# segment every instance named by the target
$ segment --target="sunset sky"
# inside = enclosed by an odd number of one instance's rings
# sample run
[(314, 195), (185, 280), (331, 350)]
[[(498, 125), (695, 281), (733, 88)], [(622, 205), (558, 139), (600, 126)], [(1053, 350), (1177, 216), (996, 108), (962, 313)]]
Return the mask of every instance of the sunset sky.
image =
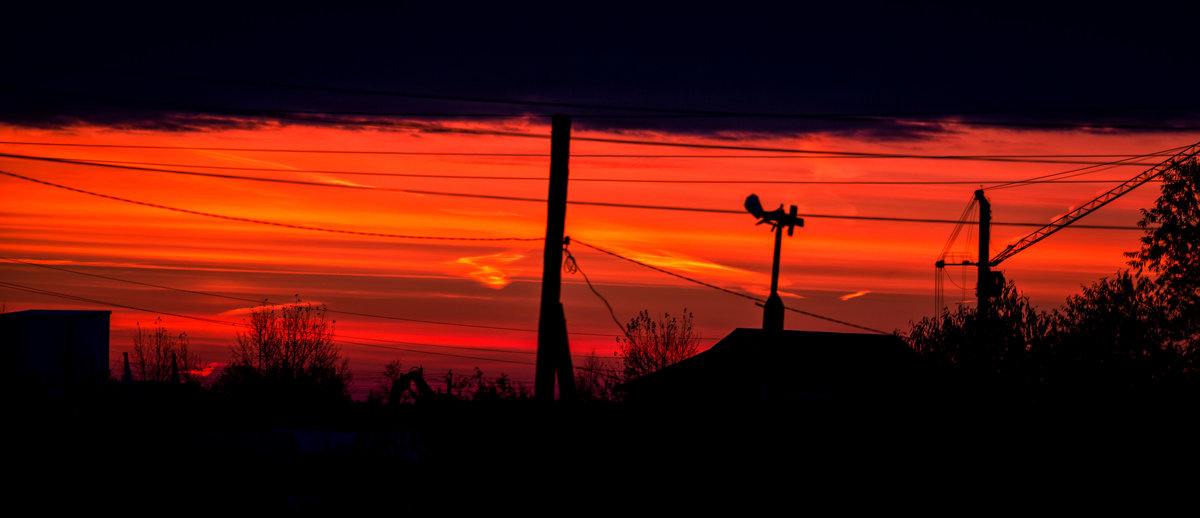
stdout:
[[(788, 33), (777, 17), (676, 18), (667, 9), (646, 16), (673, 21), (663, 26), (606, 12), (578, 28), (561, 19), (529, 15), (490, 25), (485, 12), (456, 24), (414, 24), (437, 13), (399, 10), (382, 13), (245, 13), (238, 17), (160, 20), (152, 13), (82, 13), (57, 20), (61, 38), (38, 38), (45, 12), (18, 13), (31, 22), (6, 38), (0, 66), (6, 78), (0, 106), (0, 298), (5, 310), (110, 308), (112, 360), (131, 349), (135, 324), (151, 325), (158, 315), (171, 331), (186, 332), (208, 365), (222, 364), (252, 301), (325, 303), (356, 376), (355, 395), (362, 398), (388, 360), (465, 374), (474, 366), (532, 384), (545, 204), (497, 197), (545, 199), (551, 112), (574, 116), (569, 200), (709, 210), (674, 210), (571, 204), (565, 222), (572, 255), (623, 323), (644, 308), (654, 314), (692, 311), (706, 347), (735, 328), (761, 326), (761, 309), (749, 301), (599, 253), (587, 244), (737, 292), (765, 298), (769, 285), (772, 234), (741, 209), (745, 196), (756, 192), (768, 209), (795, 204), (807, 222), (784, 242), (780, 284), (785, 305), (889, 333), (933, 313), (934, 264), (954, 224), (831, 217), (957, 220), (975, 189), (1177, 148), (1200, 140), (1192, 70), (1170, 82), (1149, 81), (1192, 49), (1137, 24), (1138, 15), (1064, 22), (1066, 11), (1031, 17), (1007, 13), (876, 13), (853, 35), (810, 21)], [(1069, 228), (1007, 261), (1000, 268), (1039, 308), (1050, 310), (1085, 285), (1122, 268), (1142, 233), (1132, 230)], [(996, 223), (1044, 223), (1166, 158), (1151, 156), (1069, 177), (1094, 183), (1041, 183), (988, 191)], [(564, 273), (563, 298), (573, 354), (613, 356), (618, 327), (579, 274)], [(1158, 194), (1151, 183), (1079, 222), (1086, 225), (1132, 227)], [(951, 268), (945, 296), (950, 304), (973, 297), (973, 272)], [(839, 324), (788, 312), (788, 329), (862, 332)], [(995, 226), (991, 248), (998, 252), (1036, 227)], [(962, 236), (954, 249), (974, 256), (974, 242)], [(530, 35), (536, 27), (550, 27), (545, 38)], [(126, 29), (100, 31), (104, 21)], [(819, 16), (847, 15), (827, 8)]]

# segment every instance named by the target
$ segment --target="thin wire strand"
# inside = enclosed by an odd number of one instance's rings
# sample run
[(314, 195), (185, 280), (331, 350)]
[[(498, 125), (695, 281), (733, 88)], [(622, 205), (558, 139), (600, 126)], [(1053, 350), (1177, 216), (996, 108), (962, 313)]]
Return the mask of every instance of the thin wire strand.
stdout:
[[(608, 178), (586, 177), (571, 177), (571, 182), (651, 183), (656, 184), (788, 184), (811, 185), (981, 185), (1010, 183), (1017, 180), (957, 180), (953, 181), (935, 180), (764, 180), (742, 179), (727, 180), (697, 179)], [(89, 159), (81, 162), (91, 165), (113, 164), (246, 171), (329, 174), (380, 177), (422, 178), (465, 180), (531, 181), (549, 181), (547, 176), (454, 175), (425, 173), (406, 173), (330, 170), (289, 169), (254, 167), (220, 166), (189, 164)], [(1121, 183), (1126, 179), (1095, 179), (1091, 180), (1045, 180), (1036, 183), (1067, 183), (1074, 184), (1097, 183)], [(62, 160), (67, 160), (63, 157), (40, 157)]]
[[(760, 304), (764, 304), (766, 300), (721, 287), (639, 261), (576, 239), (575, 242), (599, 252), (613, 256), (649, 269), (661, 272), (684, 280), (689, 282), (754, 301)], [(890, 335), (891, 333), (855, 324), (795, 308), (785, 306), (784, 309), (815, 318), (847, 326), (880, 334)]]
[[(143, 286), (197, 295), (261, 304), (268, 299), (264, 298), (257, 299), (196, 290), (192, 290), (93, 273), (6, 257), (0, 257), (1, 259), (30, 266), (34, 266), (63, 272)], [(537, 329), (522, 328), (430, 320), (405, 317), (328, 309), (328, 313), (429, 324), (486, 329), (537, 333)], [(612, 336), (608, 333), (578, 332), (572, 332), (568, 334), (588, 336)]]
[[(625, 154), (572, 154), (572, 158), (692, 158), (715, 159), (843, 158), (956, 160), (961, 161), (977, 161), (1108, 165), (1114, 161), (1063, 160), (1044, 158), (1024, 158), (999, 155), (928, 155), (786, 148), (728, 145), (572, 136), (572, 141), (593, 142), (704, 149), (785, 153), (772, 155), (753, 155), (743, 154), (733, 155)], [(290, 153), (403, 155), (424, 156), (482, 156), (505, 157), (550, 157), (549, 153), (475, 153), (453, 152), (417, 152), (378, 150), (331, 150), (187, 146), (95, 144), (13, 141), (0, 141), (0, 144), (17, 145), (136, 149), (166, 149)], [(438, 132), (545, 139), (550, 139), (549, 135), (538, 133), (461, 129), (439, 129)], [(1148, 166), (1154, 163), (1122, 163), (1131, 166)]]
[[(912, 119), (914, 115), (927, 117), (931, 115), (963, 115), (995, 112), (909, 112), (874, 114), (852, 113), (780, 113), (655, 107), (497, 98), (491, 97), (459, 96), (374, 89), (292, 84), (264, 81), (165, 74), (41, 63), (18, 60), (1, 60), (6, 64), (16, 66), (168, 80), (342, 94), (359, 96), (366, 95), (438, 101), (580, 109), (585, 111), (602, 110), (633, 113), (589, 114), (596, 118), (676, 118), (680, 117), (731, 118), (809, 119), (875, 123), (928, 123), (997, 126), (1100, 129), (1126, 129), (1175, 130), (1188, 131), (1192, 127), (1165, 125), (1133, 125), (1090, 123), (1058, 123), (1054, 122), (942, 120)], [(277, 112), (305, 113), (298, 110), (273, 110)]]
[[(1113, 161), (1056, 173), (1049, 174), (993, 186), (986, 189), (993, 190), (1008, 188), (1017, 186), (1041, 183), (1046, 180), (1061, 177), (1072, 173), (1085, 174), (1089, 174), (1109, 169), (1116, 166), (1122, 166), (1132, 164), (1131, 160), (1155, 156), (1172, 155), (1176, 152), (1191, 146), (1186, 145), (1142, 155), (1138, 155)], [(1147, 164), (1153, 166), (1159, 164)]]
[[(160, 315), (200, 321), (236, 327), (249, 327), (248, 324), (175, 313), (90, 298), (42, 289), (4, 281), (0, 281), (0, 286), (21, 291), (93, 304), (103, 306), (120, 308)], [(371, 347), (402, 350), (424, 354), (456, 357), (506, 363), (534, 364), (527, 362), (465, 355), (396, 347), (383, 344), (371, 344), (345, 340), (341, 338), (363, 338), (339, 334), (333, 335), (339, 343), (351, 344)], [(470, 348), (436, 344), (384, 341), (391, 343), (399, 343), (416, 346), (448, 347), (457, 348)], [(500, 351), (508, 353), (514, 353), (518, 351)]]
[[(399, 239), (459, 241), (537, 241), (543, 238), (498, 237), (492, 238), (472, 237), (407, 235), (346, 230), (269, 221), (197, 211), (119, 197), (66, 186), (5, 171), (0, 171), (4, 175), (40, 184), (117, 201), (178, 212), (221, 219), (304, 230)], [(568, 204), (574, 205), (619, 208), (743, 215), (744, 211), (738, 210), (590, 201), (568, 200)], [(527, 202), (545, 204), (547, 199), (526, 197), (409, 189), (401, 189), (404, 193), (464, 198)], [(804, 218), (923, 223), (956, 223), (956, 221), (943, 219), (821, 214), (799, 214)], [(1145, 231), (1143, 227), (1104, 225), (1074, 225), (1074, 228), (1086, 229)], [(1007, 222), (993, 222), (992, 226), (1044, 227), (1045, 223)], [(324, 184), (317, 182), (302, 182), (305, 186), (336, 186), (339, 184)], [(280, 181), (284, 183), (300, 183)]]
[(968, 218), (977, 201), (974, 196), (968, 203), (959, 217), (955, 226), (938, 257), (940, 260), (944, 260), (946, 255), (952, 247)]
[[(590, 290), (604, 303), (613, 322), (621, 331), (623, 335), (631, 340), (628, 329), (620, 322), (608, 300), (594, 287), (586, 273), (579, 266), (576, 259), (565, 246), (563, 250), (566, 255), (564, 262), (563, 269), (569, 273), (578, 273), (582, 276)], [(567, 242), (569, 245), (569, 238)]]
[(41, 180), (1, 170), (1, 174), (27, 181), (92, 196), (143, 206), (182, 213), (232, 221), (303, 230), (352, 235), (398, 239), (453, 241), (537, 241), (543, 238), (433, 236), (411, 235), (359, 231), (311, 226), (218, 214), (169, 206), (119, 197), (71, 187)]

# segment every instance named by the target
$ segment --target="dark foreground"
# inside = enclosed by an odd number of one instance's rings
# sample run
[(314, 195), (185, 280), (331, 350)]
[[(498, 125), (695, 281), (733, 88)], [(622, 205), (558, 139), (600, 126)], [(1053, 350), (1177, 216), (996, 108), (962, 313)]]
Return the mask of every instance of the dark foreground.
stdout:
[(785, 403), (720, 404), (612, 403), (541, 404), (533, 401), (439, 402), (391, 407), (361, 403), (321, 407), (240, 404), (203, 391), (149, 391), (112, 387), (74, 405), (9, 402), (5, 447), (8, 504), (49, 511), (211, 515), (239, 512), (285, 514), (413, 513), (458, 515), (475, 512), (582, 514), (705, 511), (732, 511), (742, 515), (822, 509), (840, 512), (900, 510), (961, 512), (1128, 507), (1143, 512), (1191, 491), (1200, 441), (1194, 404), (1178, 400), (1152, 399), (1021, 405), (953, 397), (935, 404), (891, 399), (836, 401), (817, 397)]

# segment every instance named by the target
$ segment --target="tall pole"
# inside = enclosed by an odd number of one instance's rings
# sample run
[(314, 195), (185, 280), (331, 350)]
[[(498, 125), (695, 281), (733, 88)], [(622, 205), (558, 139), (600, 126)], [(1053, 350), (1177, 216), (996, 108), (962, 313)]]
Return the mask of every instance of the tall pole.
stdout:
[(764, 306), (764, 312), (763, 329), (768, 332), (782, 332), (784, 328), (784, 308), (777, 290), (780, 264), (782, 234), (784, 225), (779, 223), (775, 228), (775, 236), (773, 262), (770, 294)]
[(990, 224), (991, 216), (990, 203), (984, 195), (984, 190), (976, 190), (974, 194), (979, 206), (979, 235), (977, 292), (978, 310), (980, 315), (986, 315), (990, 307), (991, 285), (990, 261), (989, 257), (990, 251)]
[(561, 267), (563, 258), (564, 230), (567, 195), (570, 134), (570, 118), (563, 114), (553, 114), (552, 121), (551, 159), (542, 285), (535, 380), (535, 399), (549, 401), (554, 399), (555, 378), (557, 373), (560, 396), (564, 399), (574, 399), (574, 382), (567, 338), (565, 318), (560, 299), (561, 289)]

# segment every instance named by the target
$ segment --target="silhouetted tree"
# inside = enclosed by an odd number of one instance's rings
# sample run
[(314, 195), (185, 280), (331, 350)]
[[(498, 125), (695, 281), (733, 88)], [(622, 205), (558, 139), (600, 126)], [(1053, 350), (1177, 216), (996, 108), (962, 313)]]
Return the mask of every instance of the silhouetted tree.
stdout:
[(382, 378), (376, 387), (371, 390), (368, 396), (369, 403), (396, 405), (414, 403), (419, 401), (435, 399), (451, 399), (438, 393), (428, 384), (424, 377), (424, 372), (422, 367), (403, 368), (400, 360), (391, 360), (385, 367), (382, 373)]
[(694, 331), (694, 315), (685, 308), (680, 317), (674, 317), (667, 313), (656, 320), (651, 318), (647, 310), (642, 311), (630, 321), (625, 330), (625, 336), (618, 339), (624, 363), (624, 374), (626, 381), (661, 369), (695, 355), (699, 346), (699, 335)]
[(936, 317), (928, 317), (912, 324), (906, 339), (910, 346), (927, 357), (978, 372), (983, 372), (1002, 377), (1010, 381), (1036, 381), (1040, 379), (1040, 367), (1047, 350), (1046, 339), (1051, 322), (1048, 316), (1035, 310), (1027, 298), (1018, 293), (1013, 283), (1009, 282), (1003, 288), (1000, 295), (993, 301), (986, 315), (980, 315), (976, 306), (959, 306), (955, 311), (947, 311)]
[(470, 378), (470, 384), (471, 400), (476, 401), (488, 401), (522, 399), (528, 399), (531, 395), (530, 391), (521, 383), (511, 381), (506, 373), (502, 373), (497, 377), (490, 380), (485, 378), (480, 368), (476, 367), (474, 373)]
[(172, 334), (163, 326), (161, 318), (156, 318), (153, 330), (147, 331), (140, 327), (140, 321), (137, 325), (137, 332), (134, 337), (133, 358), (133, 367), (140, 380), (158, 382), (198, 382), (200, 378), (201, 360), (199, 356), (189, 351), (189, 341), (186, 333)]
[(1075, 394), (1083, 397), (1108, 399), (1179, 387), (1190, 382), (1200, 364), (1200, 213), (1200, 168), (1194, 160), (1181, 164), (1164, 174), (1162, 193), (1153, 208), (1144, 211), (1140, 226), (1147, 229), (1140, 250), (1127, 253), (1134, 271), (1123, 271), (1084, 288), (1081, 294), (1070, 297), (1064, 307), (1050, 315), (1035, 312), (1023, 297), (1017, 297), (1009, 284), (989, 315), (979, 316), (975, 307), (965, 307), (914, 323), (907, 338), (910, 345), (925, 355), (967, 367), (982, 369), (1040, 386), (1051, 394)]
[(1170, 319), (1160, 302), (1160, 295), (1153, 281), (1146, 277), (1123, 271), (1113, 277), (1103, 279), (1083, 289), (1082, 294), (1070, 297), (1063, 308), (1054, 312), (1052, 337), (1053, 353), (1047, 366), (1047, 382), (1053, 385), (1056, 391), (1088, 393), (1092, 396), (1137, 392), (1153, 388), (1160, 388), (1179, 381), (1183, 372), (1182, 353), (1170, 340)]
[[(369, 393), (368, 398), (368, 402), (385, 403), (400, 403), (400, 401), (391, 401), (390, 396), (395, 382), (403, 378), (406, 372), (403, 368), (400, 360), (392, 360), (386, 364), (382, 372), (382, 378), (376, 387), (372, 388)], [(406, 393), (407, 397), (411, 398), (411, 394)]]
[(217, 387), (227, 392), (249, 392), (260, 396), (309, 399), (344, 400), (349, 398), (348, 388), (350, 377), (347, 359), (343, 357), (333, 340), (333, 322), (326, 319), (326, 307), (298, 302), (278, 307), (265, 305), (252, 310), (248, 323), (249, 331), (238, 335), (238, 345), (232, 348), (233, 358), (218, 380)]
[(456, 399), (475, 401), (487, 401), (521, 399), (529, 399), (532, 394), (529, 388), (518, 382), (512, 382), (504, 372), (494, 379), (487, 379), (479, 367), (475, 367), (473, 373), (468, 376), (455, 375), (451, 369), (442, 379), (446, 382), (447, 394)]
[(586, 357), (582, 364), (576, 367), (575, 380), (577, 397), (584, 401), (605, 401), (617, 399), (617, 394), (615, 390), (616, 385), (620, 383), (622, 372), (607, 365), (593, 352)]
[(1166, 313), (1172, 340), (1177, 347), (1194, 350), (1200, 337), (1200, 165), (1193, 159), (1178, 165), (1163, 175), (1161, 194), (1153, 208), (1142, 211), (1143, 218), (1138, 224), (1147, 230), (1140, 250), (1128, 253), (1130, 264), (1140, 273), (1144, 271), (1151, 273), (1158, 293), (1158, 302)]
[(469, 399), (469, 394), (467, 390), (469, 383), (468, 377), (454, 374), (452, 369), (448, 369), (447, 373), (442, 378), (445, 387), (446, 395), (452, 398), (459, 399)]

